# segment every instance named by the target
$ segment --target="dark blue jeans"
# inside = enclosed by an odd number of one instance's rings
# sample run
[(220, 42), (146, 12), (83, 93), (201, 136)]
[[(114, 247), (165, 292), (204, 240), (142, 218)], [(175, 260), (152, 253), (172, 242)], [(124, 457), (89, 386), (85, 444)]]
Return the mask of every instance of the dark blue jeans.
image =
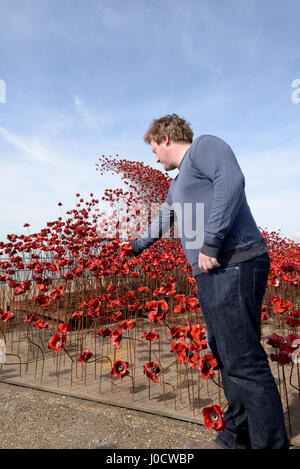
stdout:
[(224, 391), (228, 404), (224, 417), (228, 421), (224, 431), (218, 434), (216, 441), (226, 449), (289, 449), (289, 444), (286, 432), (281, 401), (276, 384), (270, 369), (267, 356), (260, 342), (261, 337), (260, 328), (262, 303), (270, 268), (270, 259), (267, 253), (253, 259), (240, 263), (214, 269), (207, 274), (201, 273), (195, 277), (197, 283), (199, 303), (206, 323), (209, 346), (219, 363)]

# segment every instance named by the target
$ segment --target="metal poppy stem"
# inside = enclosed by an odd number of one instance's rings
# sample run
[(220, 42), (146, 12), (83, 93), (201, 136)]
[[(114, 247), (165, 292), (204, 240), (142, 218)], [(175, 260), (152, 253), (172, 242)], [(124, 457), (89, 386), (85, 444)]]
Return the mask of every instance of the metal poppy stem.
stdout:
[[(31, 323), (28, 323), (27, 332), (27, 338), (28, 342), (34, 345), (41, 351), (42, 355), (42, 366), (41, 377), (40, 382), (42, 383), (44, 368), (45, 359), (43, 350), (42, 349), (40, 346), (30, 339), (29, 334), (29, 324)], [(39, 357), (36, 357), (36, 361), (38, 358)], [(37, 362), (36, 364), (36, 369), (37, 367)], [(36, 378), (36, 373), (35, 376)], [(29, 360), (28, 361), (29, 363)]]
[(288, 423), (289, 425), (290, 439), (292, 436), (291, 424), (290, 415), (289, 407), (288, 396), (286, 382), (284, 369), (284, 365), (283, 364), (282, 369), (284, 385), (285, 394), (287, 407)]
[[(212, 381), (215, 383), (213, 384), (216, 384), (219, 388), (224, 389), (223, 386), (216, 382), (214, 380), (212, 376), (210, 376)], [(220, 395), (219, 398), (220, 400)]]
[[(294, 363), (292, 363), (289, 379), (289, 382), (290, 386), (291, 386), (298, 391), (299, 395), (299, 401), (300, 399), (300, 387), (296, 387), (296, 386), (292, 384), (292, 376), (294, 365)], [(297, 368), (298, 382), (299, 384), (299, 367), (297, 362)]]

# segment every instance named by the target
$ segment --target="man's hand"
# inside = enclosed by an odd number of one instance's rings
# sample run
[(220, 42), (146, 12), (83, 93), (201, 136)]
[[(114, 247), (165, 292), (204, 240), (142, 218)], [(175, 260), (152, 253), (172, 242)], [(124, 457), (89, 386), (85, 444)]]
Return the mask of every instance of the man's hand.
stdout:
[(200, 251), (199, 255), (198, 264), (200, 269), (205, 273), (209, 273), (209, 269), (210, 270), (220, 266), (222, 265), (218, 263), (216, 258), (207, 256), (203, 254)]

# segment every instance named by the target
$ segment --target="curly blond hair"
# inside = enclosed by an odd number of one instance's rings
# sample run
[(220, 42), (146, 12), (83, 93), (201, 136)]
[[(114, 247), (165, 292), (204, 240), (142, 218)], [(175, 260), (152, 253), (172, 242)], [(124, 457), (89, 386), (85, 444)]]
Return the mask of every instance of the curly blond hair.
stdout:
[(176, 114), (171, 114), (153, 120), (144, 136), (144, 141), (149, 144), (150, 144), (152, 140), (159, 144), (163, 141), (164, 137), (167, 136), (174, 142), (183, 142), (192, 143), (193, 139), (193, 132), (189, 123), (185, 119), (180, 117)]

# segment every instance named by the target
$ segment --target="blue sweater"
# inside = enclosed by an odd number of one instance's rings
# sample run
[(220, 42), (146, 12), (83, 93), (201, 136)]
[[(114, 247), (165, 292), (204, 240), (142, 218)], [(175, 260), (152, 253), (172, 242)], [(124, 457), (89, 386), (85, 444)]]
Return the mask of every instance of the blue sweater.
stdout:
[(245, 179), (234, 154), (230, 146), (218, 137), (207, 135), (202, 135), (194, 140), (182, 159), (178, 168), (179, 172), (170, 185), (166, 201), (161, 207), (158, 215), (145, 234), (135, 241), (130, 242), (136, 256), (154, 243), (177, 221), (183, 249), (187, 260), (192, 268), (194, 276), (198, 275), (201, 271), (198, 265), (198, 257), (200, 252), (211, 257), (216, 257), (219, 263), (224, 266), (251, 259), (268, 251), (266, 242), (257, 226), (249, 208), (244, 190), (245, 184)]

